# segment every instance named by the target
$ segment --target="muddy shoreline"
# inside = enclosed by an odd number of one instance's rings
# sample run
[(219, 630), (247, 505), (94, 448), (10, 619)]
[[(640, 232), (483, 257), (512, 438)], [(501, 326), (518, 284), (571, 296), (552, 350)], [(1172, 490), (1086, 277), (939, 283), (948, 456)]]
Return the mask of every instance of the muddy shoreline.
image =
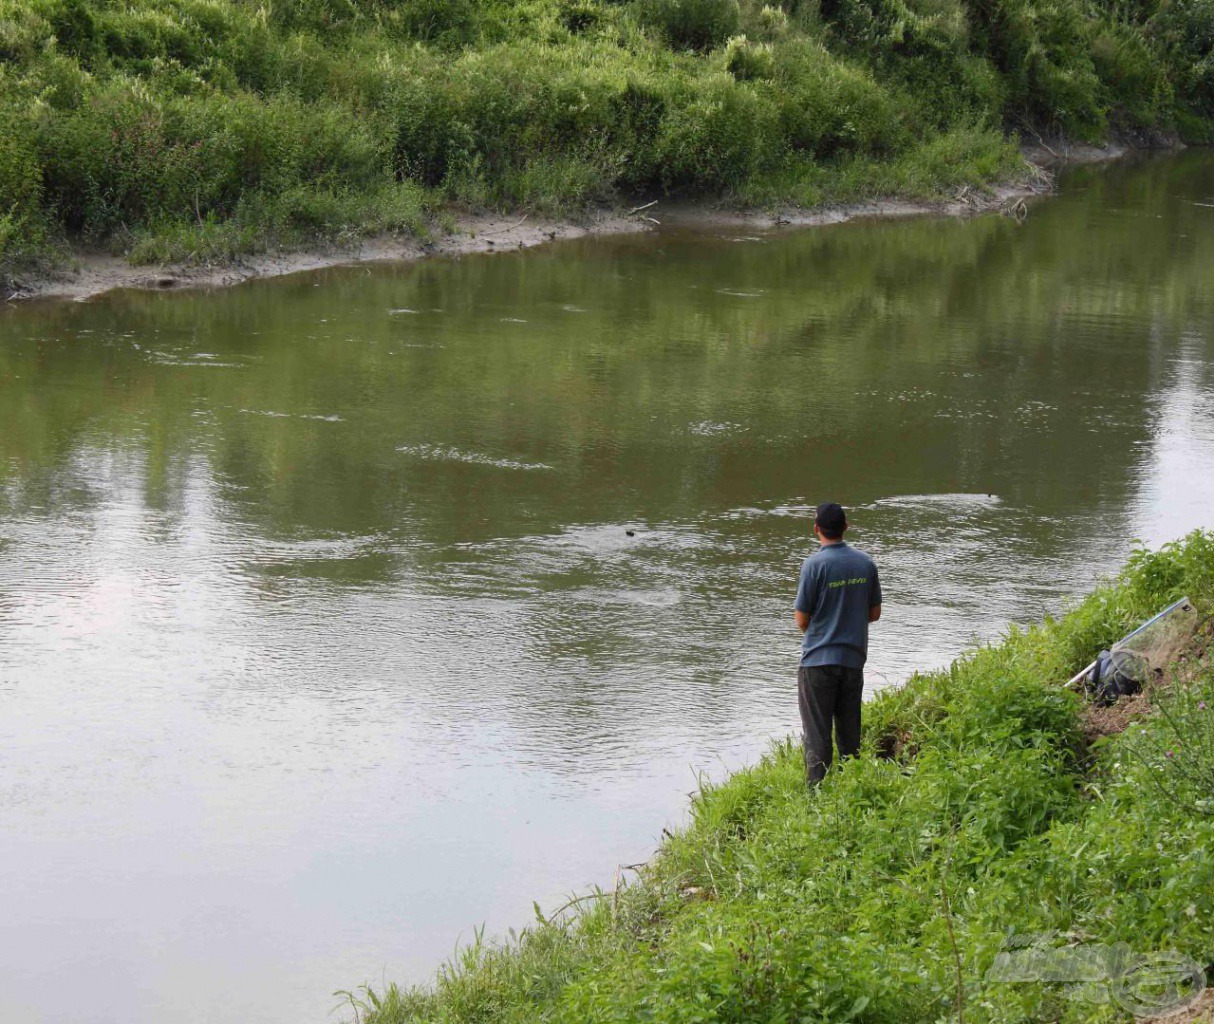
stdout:
[(219, 265), (132, 266), (118, 256), (77, 251), (72, 254), (73, 267), (58, 273), (19, 279), (8, 301), (47, 299), (84, 301), (116, 289), (166, 290), (227, 287), (249, 281), (339, 266), (383, 262), (405, 262), (434, 257), (458, 257), (466, 254), (517, 251), (557, 240), (648, 231), (667, 225), (701, 229), (717, 227), (747, 227), (759, 230), (836, 224), (858, 219), (936, 215), (965, 216), (1001, 210), (1014, 213), (1023, 199), (1052, 191), (1051, 169), (1070, 163), (1087, 163), (1120, 158), (1127, 150), (1114, 144), (1102, 147), (1042, 143), (1022, 151), (1035, 176), (983, 190), (963, 188), (952, 199), (928, 202), (890, 199), (812, 209), (785, 207), (761, 211), (738, 211), (703, 205), (662, 201), (630, 210), (604, 211), (577, 223), (529, 216), (457, 215), (452, 232), (427, 239), (389, 237), (368, 238), (354, 248), (309, 249), (256, 255)]

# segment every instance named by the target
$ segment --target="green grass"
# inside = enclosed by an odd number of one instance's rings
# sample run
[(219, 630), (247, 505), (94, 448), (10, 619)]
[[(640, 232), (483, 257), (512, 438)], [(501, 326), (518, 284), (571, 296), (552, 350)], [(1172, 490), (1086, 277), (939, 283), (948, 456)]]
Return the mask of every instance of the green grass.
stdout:
[[(479, 937), (426, 988), (353, 991), (350, 1011), (369, 1024), (417, 1022), (800, 1021), (926, 1022), (956, 1020), (995, 1022), (1131, 1020), (1118, 1003), (1079, 998), (1061, 984), (988, 982), (986, 973), (1009, 938), (1042, 932), (1076, 936), (1089, 943), (1126, 943), (1136, 954), (1176, 951), (1204, 966), (1214, 960), (1214, 808), (1209, 791), (1214, 751), (1214, 664), (1163, 702), (1164, 713), (1088, 747), (1079, 728), (1082, 699), (1059, 685), (1096, 651), (1184, 593), (1208, 610), (1214, 602), (1214, 534), (1198, 533), (1157, 553), (1137, 553), (1125, 571), (1062, 618), (1020, 631), (877, 699), (866, 708), (864, 754), (834, 771), (812, 796), (805, 791), (799, 752), (790, 740), (775, 746), (759, 764), (699, 793), (688, 826), (667, 840), (637, 880), (615, 895), (599, 894), (558, 915), (493, 944)], [(897, 759), (875, 757), (881, 737), (896, 732), (909, 744)]]
[(635, 195), (705, 196), (732, 202), (831, 202), (889, 193), (924, 196), (1017, 173), (1012, 143), (1020, 128), (1096, 139), (1111, 130), (1177, 130), (1194, 141), (1209, 140), (1214, 122), (1214, 0), (632, 0), (159, 0), (0, 0), (0, 275), (10, 276), (66, 239), (155, 260), (193, 253), (212, 260), (262, 248), (417, 229), (418, 215), (402, 216), (401, 184), (425, 191), (419, 214), (441, 206), (514, 208), (566, 215)]

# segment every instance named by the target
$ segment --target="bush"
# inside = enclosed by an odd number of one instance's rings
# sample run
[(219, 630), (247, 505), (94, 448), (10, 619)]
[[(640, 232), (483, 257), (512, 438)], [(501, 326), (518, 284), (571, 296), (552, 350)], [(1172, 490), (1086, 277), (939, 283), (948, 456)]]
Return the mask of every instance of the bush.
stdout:
[(585, 32), (599, 23), (601, 16), (600, 8), (590, 0), (561, 0), (559, 11), (560, 22), (570, 33), (577, 34)]
[(14, 272), (43, 256), (45, 235), (44, 219), (40, 208), (41, 188), (41, 174), (32, 128), (21, 111), (0, 107), (0, 118), (7, 128), (0, 136), (0, 286), (8, 287)]
[(776, 90), (782, 133), (791, 149), (824, 158), (846, 153), (873, 155), (893, 154), (903, 148), (909, 140), (906, 111), (890, 91), (880, 86), (869, 73), (856, 66), (839, 61), (820, 47), (797, 43), (778, 48)]
[(678, 49), (689, 49), (704, 52), (719, 46), (739, 30), (740, 12), (737, 0), (642, 0), (646, 20), (660, 29), (671, 46)]
[(772, 78), (774, 71), (774, 61), (770, 44), (751, 44), (744, 35), (732, 38), (727, 45), (725, 57), (727, 70), (739, 81)]
[(776, 165), (783, 151), (777, 108), (771, 99), (748, 84), (735, 82), (730, 76), (718, 75), (699, 83), (694, 95), (668, 110), (661, 127), (657, 155), (663, 185), (669, 191), (710, 192), (735, 188), (751, 177)]
[(118, 76), (77, 110), (52, 112), (40, 122), (40, 146), (49, 202), (69, 229), (97, 239), (147, 221), (230, 213), (246, 190), (281, 191), (301, 182), (365, 187), (386, 176), (388, 163), (369, 124), (341, 106), (329, 103), (306, 104), (286, 96), (265, 101), (248, 94), (199, 100), (155, 97), (139, 81)]
[(0, 135), (0, 213), (16, 219), (38, 216), (42, 189), (41, 170), (33, 128), (28, 119), (19, 110), (0, 108), (0, 117), (6, 128)]
[(1080, 7), (1055, 0), (970, 0), (975, 45), (993, 62), (1007, 84), (1005, 115), (1013, 124), (1035, 126), (1045, 130), (1095, 140), (1105, 128), (1105, 109), (1100, 100), (1101, 84), (1092, 61), (1089, 39), (1090, 27)]
[(1147, 26), (1151, 38), (1167, 56), (1177, 95), (1188, 111), (1202, 118), (1214, 118), (1214, 0), (1162, 0), (1156, 13)]
[(1172, 104), (1172, 90), (1164, 68), (1143, 34), (1120, 22), (1109, 22), (1096, 31), (1090, 46), (1093, 65), (1102, 86), (1102, 105), (1111, 111), (1111, 118), (1118, 127), (1149, 127), (1165, 123)]
[(477, 26), (476, 11), (472, 0), (408, 0), (391, 10), (389, 17), (406, 34), (413, 38), (446, 46), (459, 46), (467, 44), (475, 37)]

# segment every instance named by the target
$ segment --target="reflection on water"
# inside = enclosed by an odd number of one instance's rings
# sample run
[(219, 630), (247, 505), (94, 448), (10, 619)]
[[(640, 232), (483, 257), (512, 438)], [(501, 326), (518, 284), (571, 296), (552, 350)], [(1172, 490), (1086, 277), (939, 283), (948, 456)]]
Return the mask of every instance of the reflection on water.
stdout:
[(0, 884), (0, 1018), (33, 1021), (321, 1021), (333, 990), (366, 979), (424, 977), (480, 920), (497, 930), (527, 921), (533, 897), (547, 904), (648, 854), (663, 824), (677, 820), (698, 770), (717, 776), (796, 726), (791, 593), (813, 503), (833, 497), (852, 506), (856, 540), (881, 562), (888, 608), (874, 635), (871, 686), (894, 683), (1018, 622), (1056, 610), (1123, 559), (1136, 536), (1155, 544), (1206, 523), (1214, 495), (1213, 222), (1201, 203), (1214, 192), (1214, 160), (1186, 157), (1079, 173), (1021, 226), (998, 218), (870, 224), (743, 238), (670, 232), (452, 262), (329, 271), (207, 295), (115, 295), (94, 303), (10, 308), (0, 320)]

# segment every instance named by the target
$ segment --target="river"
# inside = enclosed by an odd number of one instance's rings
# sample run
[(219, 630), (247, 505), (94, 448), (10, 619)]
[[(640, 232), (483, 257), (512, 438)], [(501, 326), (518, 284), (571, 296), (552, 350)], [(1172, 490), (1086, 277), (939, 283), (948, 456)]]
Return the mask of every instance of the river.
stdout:
[(207, 293), (114, 293), (89, 303), (6, 306), (0, 322), (0, 1019), (36, 1024), (326, 1021), (339, 988), (423, 979), (483, 922), (493, 935), (642, 859), (681, 817), (698, 777), (718, 778), (796, 728), (792, 594), (814, 502), (837, 499), (852, 509), (852, 538), (881, 564), (887, 612), (874, 630), (868, 687), (873, 691), (1067, 605), (1132, 552), (1214, 523), (1214, 155), (1193, 153), (1068, 172), (1059, 195), (1034, 203), (1023, 225), (999, 216), (876, 222), (770, 233), (672, 228), (499, 255), (325, 271)]

